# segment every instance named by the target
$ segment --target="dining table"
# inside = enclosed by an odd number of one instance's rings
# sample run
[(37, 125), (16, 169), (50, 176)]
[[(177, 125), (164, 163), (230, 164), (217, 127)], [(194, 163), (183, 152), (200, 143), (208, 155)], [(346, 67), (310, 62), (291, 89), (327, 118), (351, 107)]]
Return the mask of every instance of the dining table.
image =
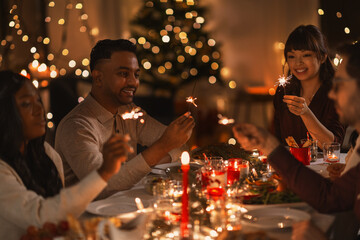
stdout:
[[(123, 239), (144, 239), (147, 230), (146, 227), (150, 217), (153, 213), (154, 196), (146, 189), (146, 181), (150, 178), (147, 176), (132, 188), (128, 190), (119, 192), (105, 199), (94, 201), (87, 207), (87, 211), (81, 215), (79, 219), (82, 220), (100, 216), (105, 217), (117, 216), (121, 218), (125, 218), (127, 222), (141, 213), (144, 216), (133, 229), (127, 230), (118, 229), (117, 233), (113, 233), (110, 239), (112, 240)], [(275, 204), (276, 206), (270, 205), (272, 204), (260, 206), (263, 211), (273, 211), (269, 208), (273, 207), (287, 209), (294, 209), (305, 213), (309, 215), (313, 224), (314, 224), (324, 232), (329, 233), (329, 229), (335, 229), (333, 225), (336, 221), (339, 229), (335, 231), (341, 231), (341, 225), (336, 219), (339, 214), (321, 214), (306, 203), (302, 203), (300, 204), (291, 206), (291, 204)], [(278, 228), (265, 228), (261, 226), (254, 226), (243, 224), (241, 231), (245, 233), (264, 231), (269, 238), (282, 240), (291, 239), (292, 231), (292, 227)], [(321, 157), (316, 160), (318, 161), (313, 162), (308, 166), (309, 168), (325, 177), (329, 177), (326, 168), (328, 165)], [(135, 202), (136, 197), (140, 199), (144, 208), (139, 210), (139, 206)], [(346, 154), (341, 153), (340, 162), (344, 164)], [(149, 174), (157, 174), (159, 167), (155, 167), (154, 170)], [(244, 212), (254, 210), (245, 208)], [(349, 215), (343, 214), (342, 217), (344, 219)]]

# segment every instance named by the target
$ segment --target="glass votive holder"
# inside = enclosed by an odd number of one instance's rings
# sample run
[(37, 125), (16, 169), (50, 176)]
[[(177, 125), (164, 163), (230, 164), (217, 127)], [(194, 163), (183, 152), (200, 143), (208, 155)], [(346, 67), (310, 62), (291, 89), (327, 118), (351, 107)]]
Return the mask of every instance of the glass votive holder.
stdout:
[(323, 145), (323, 149), (324, 161), (330, 163), (336, 163), (340, 161), (340, 143), (333, 142), (331, 143), (324, 143)]
[(228, 160), (227, 171), (227, 184), (230, 185), (231, 185), (236, 182), (243, 178), (245, 178), (249, 173), (249, 161), (239, 158), (233, 158)]
[(225, 163), (222, 157), (220, 157), (214, 156), (216, 157), (211, 157), (207, 158), (205, 163), (203, 167), (200, 170), (201, 174), (201, 178), (202, 188), (205, 190), (210, 183), (209, 180), (209, 175), (212, 171), (213, 170), (217, 171), (222, 169), (226, 167)]
[(227, 177), (226, 168), (224, 167), (220, 168), (214, 168), (210, 170), (209, 171), (207, 176), (208, 178), (207, 193), (211, 196), (221, 196), (225, 193), (225, 189), (227, 181)]

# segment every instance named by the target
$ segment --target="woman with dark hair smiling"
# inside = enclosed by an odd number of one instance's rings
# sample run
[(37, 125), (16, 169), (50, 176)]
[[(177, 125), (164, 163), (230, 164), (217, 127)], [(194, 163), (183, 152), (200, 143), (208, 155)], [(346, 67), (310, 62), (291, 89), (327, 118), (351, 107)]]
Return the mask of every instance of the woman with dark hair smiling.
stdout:
[(30, 80), (18, 74), (8, 71), (1, 71), (0, 76), (0, 181), (0, 239), (19, 239), (29, 225), (40, 226), (47, 221), (56, 222), (65, 219), (67, 214), (78, 216), (85, 210), (87, 205), (105, 188), (110, 177), (119, 171), (122, 162), (126, 160), (127, 153), (130, 149), (127, 144), (128, 138), (118, 135), (112, 135), (103, 148), (104, 161), (99, 169), (91, 173), (75, 186), (63, 189), (64, 177), (61, 159), (52, 147), (43, 140), (46, 130), (46, 125), (44, 108), (37, 90), (32, 84)]
[(275, 134), (280, 141), (286, 145), (285, 138), (292, 136), (299, 144), (301, 139), (306, 139), (308, 131), (312, 138), (318, 140), (319, 145), (322, 149), (322, 144), (326, 142), (337, 142), (342, 143), (345, 133), (345, 127), (339, 122), (339, 118), (335, 110), (333, 101), (329, 99), (327, 95), (331, 88), (331, 83), (335, 72), (329, 57), (325, 39), (323, 35), (318, 28), (312, 25), (299, 25), (289, 36), (285, 44), (284, 55), (292, 77), (289, 84), (284, 87), (278, 87), (274, 100), (275, 117)]

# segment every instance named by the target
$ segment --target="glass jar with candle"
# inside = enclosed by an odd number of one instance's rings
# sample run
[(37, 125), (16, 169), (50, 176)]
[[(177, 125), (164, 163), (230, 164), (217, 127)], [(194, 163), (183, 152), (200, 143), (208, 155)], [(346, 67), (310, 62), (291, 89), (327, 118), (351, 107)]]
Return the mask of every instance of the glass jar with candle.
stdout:
[(231, 185), (236, 182), (243, 178), (245, 178), (249, 173), (249, 162), (243, 159), (239, 158), (233, 158), (228, 160), (227, 171), (227, 184), (230, 185)]
[(218, 159), (208, 159), (210, 160), (208, 166), (205, 167), (205, 174), (207, 182), (207, 187), (206, 185), (207, 193), (211, 196), (221, 196), (225, 193), (225, 189), (227, 181), (227, 177), (226, 166), (222, 158), (220, 159), (216, 158)]
[(323, 146), (324, 161), (330, 163), (336, 163), (340, 161), (340, 143), (333, 142), (331, 143), (324, 143)]

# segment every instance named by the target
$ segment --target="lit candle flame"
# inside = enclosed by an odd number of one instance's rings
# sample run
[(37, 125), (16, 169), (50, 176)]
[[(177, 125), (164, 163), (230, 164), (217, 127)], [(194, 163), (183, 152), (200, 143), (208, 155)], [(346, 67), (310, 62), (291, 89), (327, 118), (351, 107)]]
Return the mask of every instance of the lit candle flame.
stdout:
[(181, 156), (181, 161), (182, 165), (188, 165), (190, 161), (190, 157), (188, 152), (186, 151), (184, 151)]
[(218, 114), (219, 121), (217, 122), (220, 124), (225, 125), (234, 123), (235, 121), (234, 119), (230, 119), (226, 117), (221, 115), (222, 114)]
[[(143, 116), (143, 112), (139, 111), (142, 109), (139, 107), (135, 107), (137, 108), (132, 109), (131, 112), (126, 112), (120, 116), (125, 120), (128, 119), (137, 119), (142, 116)], [(144, 123), (142, 121), (140, 122)], [(144, 119), (140, 119), (142, 120)]]
[(191, 96), (190, 96), (186, 98), (186, 102), (192, 103), (195, 107), (197, 107), (197, 103), (196, 105), (195, 100), (196, 100), (198, 99)]
[(278, 82), (275, 84), (279, 86), (285, 87), (288, 82), (292, 77), (292, 75), (291, 75), (287, 77), (286, 78), (283, 74), (282, 76), (280, 75), (279, 74)]

